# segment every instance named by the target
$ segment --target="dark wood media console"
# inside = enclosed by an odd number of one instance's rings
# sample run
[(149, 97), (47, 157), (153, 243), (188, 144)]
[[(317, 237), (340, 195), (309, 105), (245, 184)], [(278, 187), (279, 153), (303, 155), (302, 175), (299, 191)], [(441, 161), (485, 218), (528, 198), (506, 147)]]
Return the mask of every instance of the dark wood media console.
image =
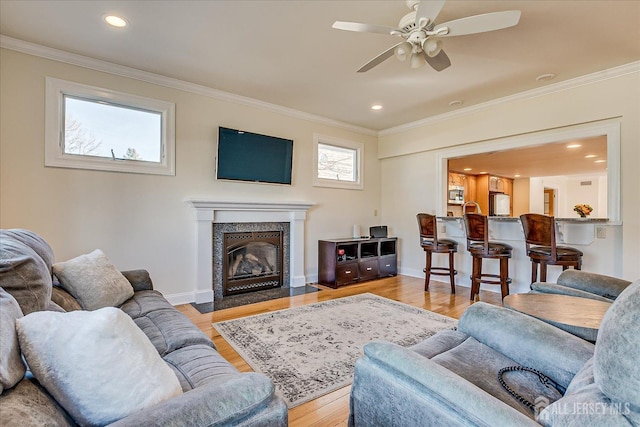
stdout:
[(320, 240), (318, 250), (318, 280), (319, 284), (335, 288), (350, 284), (384, 277), (397, 275), (397, 238), (391, 237), (389, 238), (343, 239)]

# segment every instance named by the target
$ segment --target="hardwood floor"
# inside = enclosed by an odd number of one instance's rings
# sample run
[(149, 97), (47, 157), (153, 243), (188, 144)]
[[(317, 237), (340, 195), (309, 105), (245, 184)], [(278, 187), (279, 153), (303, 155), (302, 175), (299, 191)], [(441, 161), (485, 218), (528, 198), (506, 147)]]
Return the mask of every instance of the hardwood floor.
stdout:
[[(450, 284), (434, 281), (430, 282), (430, 292), (425, 293), (423, 289), (424, 280), (405, 276), (397, 276), (335, 289), (319, 286), (323, 290), (319, 292), (284, 298), (202, 314), (190, 305), (183, 305), (176, 307), (191, 320), (206, 334), (212, 338), (221, 355), (242, 372), (252, 371), (252, 369), (218, 333), (212, 326), (212, 322), (226, 320), (284, 309), (368, 292), (455, 318), (459, 318), (472, 303), (469, 299), (470, 289), (465, 287), (456, 287), (456, 295), (450, 295)], [(349, 412), (349, 397), (350, 387), (346, 387), (289, 410), (289, 426), (304, 427), (316, 426), (321, 427), (346, 426)], [(501, 306), (500, 293), (481, 291), (479, 300)]]

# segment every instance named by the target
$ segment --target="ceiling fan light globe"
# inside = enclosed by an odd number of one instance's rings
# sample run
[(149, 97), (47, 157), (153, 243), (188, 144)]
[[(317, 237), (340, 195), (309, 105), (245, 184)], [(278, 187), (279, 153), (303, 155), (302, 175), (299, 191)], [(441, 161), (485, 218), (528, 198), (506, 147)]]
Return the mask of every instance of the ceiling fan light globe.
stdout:
[(429, 38), (425, 39), (422, 45), (424, 51), (426, 55), (430, 57), (434, 57), (438, 55), (442, 49), (442, 40), (436, 40)]
[(421, 52), (420, 53), (416, 53), (412, 54), (410, 61), (410, 64), (412, 69), (416, 69), (422, 67), (425, 63), (425, 61)]
[(410, 56), (412, 51), (412, 47), (410, 43), (403, 43), (395, 48), (394, 53), (395, 57), (400, 61), (404, 61)]

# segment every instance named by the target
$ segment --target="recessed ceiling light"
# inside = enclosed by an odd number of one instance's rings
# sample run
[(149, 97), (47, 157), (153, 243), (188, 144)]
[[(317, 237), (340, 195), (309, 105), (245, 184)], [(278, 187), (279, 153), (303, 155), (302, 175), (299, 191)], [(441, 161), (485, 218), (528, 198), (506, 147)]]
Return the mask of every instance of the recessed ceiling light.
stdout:
[(115, 27), (120, 28), (127, 27), (128, 23), (125, 19), (115, 15), (107, 15), (103, 18), (108, 24)]
[(519, 174), (516, 174), (515, 173), (514, 178), (518, 178), (522, 175)]
[(461, 100), (454, 100), (449, 103), (449, 106), (454, 107), (458, 107), (463, 105), (463, 101)]
[(594, 158), (598, 156), (594, 154), (588, 154), (590, 155), (586, 155), (585, 158)]
[(471, 168), (465, 168), (462, 170), (466, 171), (470, 171), (473, 169)]
[(605, 160), (601, 160), (603, 159), (594, 161), (594, 163), (603, 163), (607, 161)]
[(489, 172), (483, 171), (481, 172), (478, 173), (480, 174), (486, 174)]
[(381, 110), (383, 108), (382, 105), (378, 104), (375, 104), (371, 106), (371, 109), (374, 110)]
[(542, 74), (536, 77), (536, 81), (543, 82), (553, 80), (556, 76), (555, 74), (551, 73), (545, 73), (547, 74)]
[(574, 143), (576, 144), (571, 144), (567, 145), (567, 148), (577, 148), (581, 147), (581, 144), (580, 144)]

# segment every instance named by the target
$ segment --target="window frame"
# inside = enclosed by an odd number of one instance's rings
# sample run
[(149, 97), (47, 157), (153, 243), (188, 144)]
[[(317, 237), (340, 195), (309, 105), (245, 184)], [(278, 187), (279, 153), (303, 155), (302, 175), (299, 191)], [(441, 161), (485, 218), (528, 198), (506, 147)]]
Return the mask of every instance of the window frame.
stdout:
[[(164, 101), (63, 80), (50, 77), (46, 77), (45, 116), (45, 166), (78, 169), (175, 176), (175, 103)], [(64, 116), (65, 112), (64, 99), (65, 95), (71, 97), (100, 102), (122, 107), (155, 112), (161, 114), (161, 161), (157, 162), (123, 159), (116, 159), (78, 154), (68, 154), (64, 152)]]
[[(313, 138), (313, 186), (357, 190), (364, 190), (364, 169), (363, 165), (364, 151), (364, 144), (360, 142), (355, 142), (324, 135), (314, 133)], [(318, 178), (318, 163), (319, 157), (318, 152), (319, 144), (334, 146), (340, 148), (350, 149), (356, 151), (356, 181), (342, 181), (323, 178)]]

